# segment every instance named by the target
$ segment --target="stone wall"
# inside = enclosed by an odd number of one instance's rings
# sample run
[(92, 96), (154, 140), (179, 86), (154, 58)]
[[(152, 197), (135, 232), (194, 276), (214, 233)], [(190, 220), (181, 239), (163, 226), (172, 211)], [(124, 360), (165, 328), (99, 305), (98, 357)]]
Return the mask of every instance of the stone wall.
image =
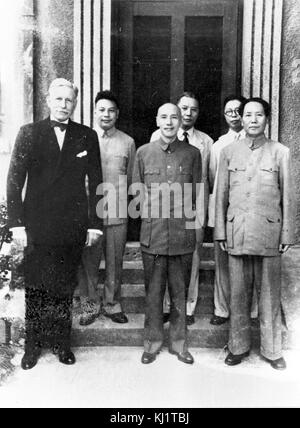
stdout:
[(74, 25), (73, 18), (74, 4), (73, 0), (37, 0), (35, 13), (36, 17), (36, 33), (34, 47), (34, 79), (35, 83), (34, 98), (34, 117), (36, 121), (44, 118), (49, 113), (45, 102), (45, 98), (49, 84), (55, 77), (62, 77), (73, 80), (73, 31)]
[(289, 147), (292, 153), (293, 172), (297, 205), (297, 220), (296, 225), (298, 242), (300, 242), (300, 4), (299, 0), (284, 0), (283, 5), (283, 20), (282, 43), (281, 72), (280, 116), (280, 141)]

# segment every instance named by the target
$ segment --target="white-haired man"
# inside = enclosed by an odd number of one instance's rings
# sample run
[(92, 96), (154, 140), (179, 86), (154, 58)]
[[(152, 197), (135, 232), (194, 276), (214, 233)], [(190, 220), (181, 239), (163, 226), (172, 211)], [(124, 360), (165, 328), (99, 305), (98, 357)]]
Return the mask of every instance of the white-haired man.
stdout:
[[(93, 245), (101, 235), (102, 223), (96, 214), (96, 188), (102, 180), (100, 156), (97, 134), (89, 128), (74, 122), (70, 118), (76, 106), (78, 90), (72, 83), (64, 79), (55, 79), (50, 86), (47, 98), (50, 116), (44, 120), (23, 126), (20, 130), (15, 143), (8, 175), (7, 192), (9, 223), (15, 240), (24, 247), (25, 285), (26, 318), (25, 323), (26, 336), (25, 351), (21, 364), (24, 371), (33, 368), (37, 363), (43, 342), (50, 343), (62, 364), (75, 364), (75, 357), (70, 348), (71, 324), (71, 307), (73, 294), (76, 286), (77, 270), (84, 245)], [(89, 199), (85, 187), (86, 175), (89, 182)], [(26, 191), (24, 201), (21, 195), (27, 178)]]

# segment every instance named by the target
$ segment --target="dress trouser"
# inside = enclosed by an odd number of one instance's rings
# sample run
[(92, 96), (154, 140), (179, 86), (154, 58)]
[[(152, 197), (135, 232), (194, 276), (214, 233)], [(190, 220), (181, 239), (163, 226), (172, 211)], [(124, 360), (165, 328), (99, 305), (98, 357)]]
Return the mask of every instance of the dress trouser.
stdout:
[[(214, 293), (214, 314), (220, 317), (228, 318), (230, 315), (230, 291), (229, 278), (228, 257), (228, 253), (221, 249), (218, 241), (214, 241), (215, 270)], [(251, 311), (251, 318), (257, 318), (258, 307), (257, 306), (257, 299), (256, 290), (254, 289)]]
[(24, 261), (25, 281), (25, 300), (26, 308), (25, 329), (26, 333), (25, 348), (28, 352), (37, 345), (40, 346), (44, 343), (55, 345), (68, 349), (70, 346), (70, 341), (72, 321), (72, 300), (74, 291), (77, 285), (77, 269), (81, 257), (82, 249), (82, 245), (75, 245), (68, 247), (61, 246), (59, 247), (38, 245), (27, 248)]
[[(201, 254), (200, 254), (204, 236), (202, 231), (196, 228), (196, 248), (193, 253), (192, 260), (191, 274), (189, 283), (187, 299), (187, 306), (186, 311), (187, 315), (194, 315), (198, 299), (199, 289), (199, 273), (201, 257)], [(163, 308), (163, 313), (170, 313), (170, 295), (167, 289), (164, 297)]]
[(99, 268), (103, 250), (104, 254), (106, 267), (105, 272), (106, 276), (103, 293), (103, 307), (105, 311), (111, 314), (121, 312), (122, 310), (120, 301), (121, 297), (122, 271), (123, 257), (125, 249), (127, 234), (127, 222), (119, 225), (113, 225), (105, 226), (104, 231), (103, 247), (101, 242), (91, 247), (85, 247), (83, 251), (81, 263), (78, 270), (78, 280), (79, 286), (75, 294), (86, 297), (96, 302), (100, 302), (100, 296), (97, 290), (99, 279)]
[(169, 348), (181, 353), (186, 347), (187, 334), (186, 321), (186, 296), (190, 279), (190, 275), (192, 258), (192, 254), (174, 256), (158, 255), (154, 255), (142, 252), (144, 268), (146, 296), (145, 333), (144, 349), (146, 352), (155, 353), (162, 347), (164, 338), (163, 309), (163, 302), (167, 282), (171, 301), (170, 327), (169, 330)]
[(230, 352), (236, 355), (246, 352), (250, 349), (251, 343), (251, 324), (250, 315), (253, 290), (253, 284), (255, 284), (258, 298), (258, 308), (260, 324), (261, 354), (266, 358), (272, 360), (279, 359), (282, 355), (281, 320), (281, 307), (280, 303), (281, 285), (281, 256), (274, 257), (252, 256), (245, 255), (241, 256), (235, 256), (229, 255), (230, 304), (231, 308), (229, 339), (228, 345)]

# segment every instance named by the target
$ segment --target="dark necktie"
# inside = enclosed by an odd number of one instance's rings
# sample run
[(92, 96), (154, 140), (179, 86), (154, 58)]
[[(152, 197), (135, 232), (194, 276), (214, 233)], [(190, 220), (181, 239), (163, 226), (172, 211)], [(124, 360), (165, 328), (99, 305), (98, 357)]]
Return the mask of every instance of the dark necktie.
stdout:
[(183, 142), (189, 144), (188, 132), (185, 131), (183, 134), (184, 138)]
[(250, 147), (250, 149), (253, 151), (255, 148), (255, 144), (253, 140)]
[(65, 131), (67, 128), (68, 124), (66, 123), (62, 123), (58, 121), (52, 120), (50, 122), (52, 128), (59, 127), (61, 131)]

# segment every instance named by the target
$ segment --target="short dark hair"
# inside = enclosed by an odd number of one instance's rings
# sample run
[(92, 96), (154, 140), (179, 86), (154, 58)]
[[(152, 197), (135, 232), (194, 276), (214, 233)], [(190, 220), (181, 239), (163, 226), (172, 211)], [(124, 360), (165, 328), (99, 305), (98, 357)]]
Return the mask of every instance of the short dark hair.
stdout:
[(199, 101), (197, 97), (194, 92), (189, 91), (185, 91), (178, 97), (177, 101), (177, 105), (183, 97), (186, 97), (194, 99), (198, 102), (199, 105)]
[(246, 99), (246, 98), (242, 96), (234, 94), (231, 94), (227, 96), (224, 100), (223, 105), (223, 109), (225, 109), (225, 107), (228, 102), (236, 100), (241, 102), (242, 104)]
[(246, 104), (247, 104), (251, 102), (256, 102), (261, 104), (264, 110), (265, 116), (268, 118), (270, 115), (270, 111), (271, 111), (269, 103), (263, 99), (259, 97), (250, 97), (243, 102), (240, 109), (240, 114), (242, 117)]
[(118, 101), (116, 97), (113, 93), (113, 92), (109, 90), (106, 90), (98, 92), (95, 98), (95, 105), (96, 105), (98, 101), (103, 99), (111, 101), (116, 104), (117, 109), (119, 109), (119, 106)]

